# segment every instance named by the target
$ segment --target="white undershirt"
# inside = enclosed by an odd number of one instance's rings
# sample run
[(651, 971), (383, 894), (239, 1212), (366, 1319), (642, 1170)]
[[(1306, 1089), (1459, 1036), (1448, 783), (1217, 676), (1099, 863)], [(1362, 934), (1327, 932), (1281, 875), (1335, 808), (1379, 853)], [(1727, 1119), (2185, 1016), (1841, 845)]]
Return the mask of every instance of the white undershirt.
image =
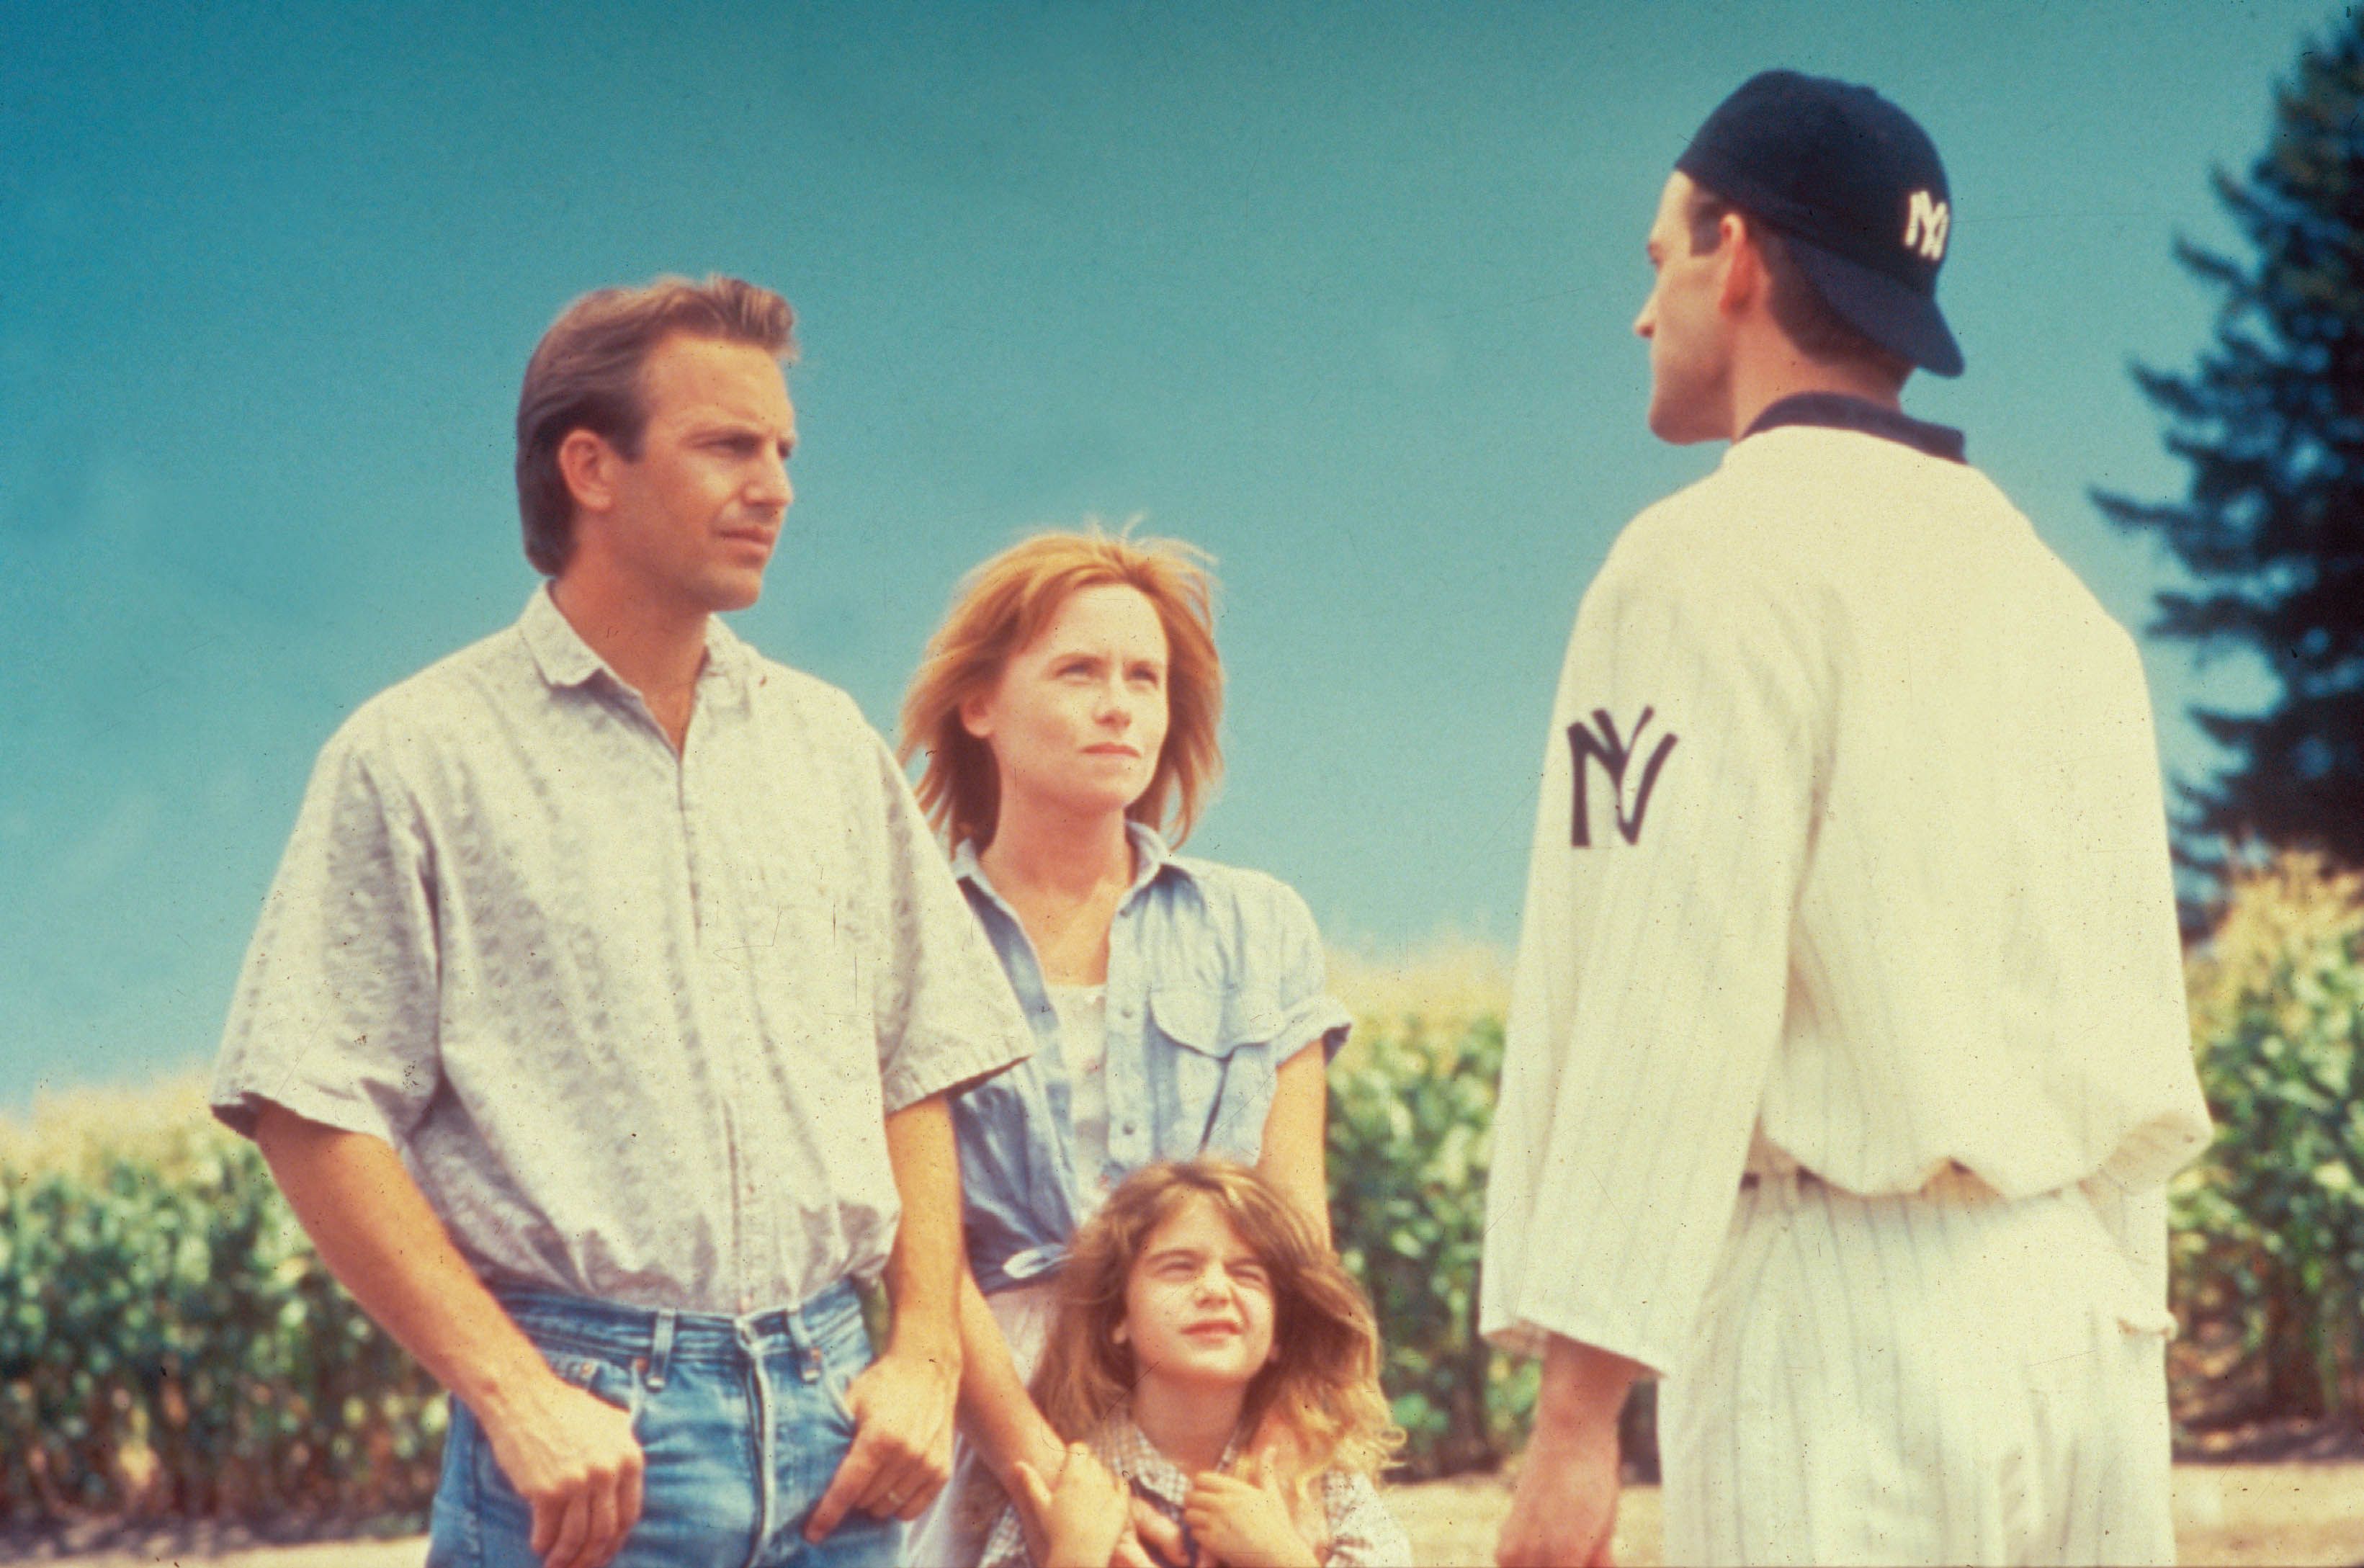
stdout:
[(1105, 985), (1051, 985), (1046, 987), (1059, 1027), (1060, 1046), (1069, 1082), (1071, 1130), (1082, 1219), (1090, 1217), (1108, 1195), (1109, 1107), (1105, 1074), (1107, 1031)]

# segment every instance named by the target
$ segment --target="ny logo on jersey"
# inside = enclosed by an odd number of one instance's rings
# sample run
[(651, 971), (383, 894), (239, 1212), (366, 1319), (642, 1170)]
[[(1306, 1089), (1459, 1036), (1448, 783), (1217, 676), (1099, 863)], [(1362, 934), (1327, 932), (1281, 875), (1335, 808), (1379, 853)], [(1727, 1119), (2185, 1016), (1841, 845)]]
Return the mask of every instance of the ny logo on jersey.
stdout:
[(1911, 193), (1903, 242), (1908, 249), (1916, 249), (1923, 258), (1933, 262), (1941, 261), (1946, 249), (1950, 223), (1949, 205), (1944, 201), (1935, 200), (1928, 190), (1923, 189)]
[(1572, 846), (1589, 848), (1588, 783), (1590, 762), (1598, 762), (1611, 783), (1612, 809), (1617, 829), (1629, 846), (1637, 842), (1649, 799), (1657, 777), (1678, 738), (1671, 732), (1664, 735), (1650, 753), (1633, 789), (1630, 814), (1627, 806), (1627, 771), (1641, 746), (1643, 734), (1654, 717), (1654, 709), (1645, 706), (1629, 736), (1621, 738), (1616, 723), (1605, 709), (1594, 709), (1590, 727), (1580, 721), (1567, 728), (1573, 766)]

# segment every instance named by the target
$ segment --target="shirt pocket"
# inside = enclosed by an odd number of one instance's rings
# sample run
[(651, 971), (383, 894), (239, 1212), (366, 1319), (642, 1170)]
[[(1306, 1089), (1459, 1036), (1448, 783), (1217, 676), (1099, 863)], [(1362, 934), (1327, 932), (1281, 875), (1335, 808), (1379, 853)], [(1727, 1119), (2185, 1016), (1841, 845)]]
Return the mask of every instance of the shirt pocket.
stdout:
[(1207, 985), (1153, 987), (1149, 995), (1151, 1091), (1157, 1120), (1157, 1156), (1183, 1159), (1202, 1153), (1253, 1164), (1262, 1152), (1264, 1127), (1274, 1090), (1273, 1042), (1283, 1022), (1283, 1012), (1269, 993), (1225, 993)]

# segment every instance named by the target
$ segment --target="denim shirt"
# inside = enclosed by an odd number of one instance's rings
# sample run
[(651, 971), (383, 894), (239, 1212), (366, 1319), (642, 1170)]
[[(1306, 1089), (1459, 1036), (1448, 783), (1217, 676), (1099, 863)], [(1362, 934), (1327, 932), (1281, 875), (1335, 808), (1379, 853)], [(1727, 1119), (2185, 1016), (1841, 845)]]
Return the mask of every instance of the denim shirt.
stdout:
[[(1157, 1161), (1209, 1154), (1252, 1164), (1258, 1159), (1279, 1064), (1316, 1040), (1333, 1056), (1351, 1027), (1347, 1010), (1326, 992), (1322, 951), (1310, 911), (1290, 887), (1266, 874), (1173, 854), (1154, 830), (1129, 823), (1137, 872), (1111, 923), (1106, 996), (1107, 1046), (1104, 1070), (1109, 1112), (1108, 1182)], [(1070, 1086), (1054, 1010), (1034, 950), (1017, 916), (992, 888), (968, 842), (953, 854), (953, 871), (1010, 980), (1037, 1040), (1036, 1055), (955, 1096), (952, 1104), (961, 1163), (967, 1254), (980, 1288), (988, 1294), (1045, 1275), (1058, 1265), (1084, 1210), (1072, 1137)]]

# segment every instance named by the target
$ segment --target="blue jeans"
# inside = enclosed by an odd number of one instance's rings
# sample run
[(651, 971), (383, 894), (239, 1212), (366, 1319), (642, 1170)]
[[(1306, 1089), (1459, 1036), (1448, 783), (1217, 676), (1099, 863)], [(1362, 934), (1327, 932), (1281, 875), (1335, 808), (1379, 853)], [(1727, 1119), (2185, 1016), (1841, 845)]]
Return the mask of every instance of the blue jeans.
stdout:
[[(854, 1436), (842, 1396), (871, 1358), (856, 1291), (840, 1283), (801, 1307), (738, 1318), (638, 1308), (563, 1296), (504, 1291), (502, 1304), (562, 1378), (630, 1413), (645, 1461), (643, 1514), (613, 1562), (615, 1568), (707, 1565), (716, 1568), (887, 1568), (898, 1556), (902, 1526), (854, 1511), (818, 1547), (805, 1542), (800, 1530)], [(530, 1551), (531, 1512), (497, 1466), (482, 1427), (455, 1399), (431, 1520), (429, 1568), (537, 1568), (541, 1558)]]

